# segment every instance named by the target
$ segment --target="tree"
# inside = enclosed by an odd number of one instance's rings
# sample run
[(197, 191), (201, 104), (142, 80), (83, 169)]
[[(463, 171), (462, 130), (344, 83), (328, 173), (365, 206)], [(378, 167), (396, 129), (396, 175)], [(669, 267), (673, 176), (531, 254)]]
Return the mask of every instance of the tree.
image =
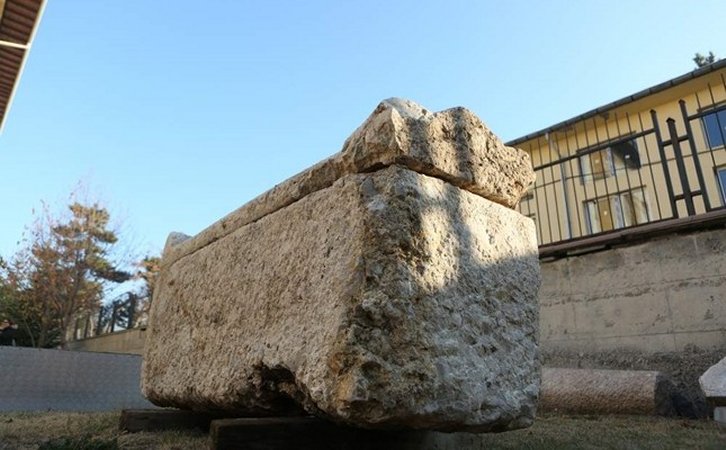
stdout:
[(136, 315), (136, 323), (144, 323), (148, 320), (148, 315), (156, 283), (161, 265), (161, 258), (157, 256), (152, 256), (148, 255), (137, 263), (138, 269), (135, 275), (136, 279), (142, 280), (144, 284), (138, 297), (138, 301)]
[[(15, 340), (18, 346), (34, 346), (33, 333), (29, 331), (31, 323), (28, 321), (30, 314), (22, 309), (24, 303), (20, 302), (18, 296), (4, 277), (0, 276), (0, 319), (11, 319), (18, 324), (19, 328)], [(0, 275), (4, 274), (8, 264), (0, 257)]]
[(151, 300), (154, 290), (157, 277), (160, 270), (161, 262), (161, 258), (157, 256), (151, 256), (147, 255), (138, 263), (139, 269), (136, 274), (136, 277), (144, 281), (144, 288), (143, 296)]
[(131, 274), (118, 268), (110, 259), (110, 250), (117, 241), (116, 233), (108, 229), (110, 217), (106, 209), (95, 203), (88, 206), (74, 201), (69, 207), (69, 214), (61, 219), (55, 218), (45, 210), (41, 218), (31, 230), (27, 247), (17, 254), (12, 264), (6, 264), (4, 277), (21, 307), (21, 312), (27, 321), (36, 325), (37, 330), (28, 326), (35, 347), (65, 346), (67, 339), (72, 333), (76, 318), (83, 312), (89, 314), (100, 307), (105, 288), (110, 284), (123, 282), (131, 278)]
[(0, 261), (0, 282), (2, 289), (0, 296), (0, 313), (4, 318), (8, 318), (18, 323), (19, 327), (16, 343), (21, 346), (38, 346), (38, 339), (41, 334), (41, 328), (46, 328), (45, 336), (51, 335), (51, 340), (58, 336), (56, 332), (57, 327), (53, 327), (52, 320), (43, 318), (43, 312), (48, 305), (41, 302), (33, 301), (28, 281), (30, 279), (25, 252), (16, 255), (12, 262)]
[(716, 60), (714, 53), (709, 51), (708, 56), (705, 56), (699, 53), (695, 53), (693, 60), (697, 67), (699, 68), (715, 62)]

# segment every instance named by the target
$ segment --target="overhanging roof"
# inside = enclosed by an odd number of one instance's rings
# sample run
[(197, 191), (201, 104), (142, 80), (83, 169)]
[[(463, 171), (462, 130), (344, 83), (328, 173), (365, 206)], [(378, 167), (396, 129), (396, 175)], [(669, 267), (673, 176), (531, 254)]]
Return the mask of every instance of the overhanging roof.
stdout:
[(505, 145), (514, 146), (530, 140), (561, 129), (590, 118), (604, 113), (618, 107), (657, 93), (726, 67), (726, 59), (722, 59), (713, 63), (697, 69), (680, 76), (656, 85), (602, 106), (538, 131), (526, 135), (507, 142)]
[(45, 0), (0, 0), (0, 132), (3, 128), (11, 104), (29, 51), (45, 4)]

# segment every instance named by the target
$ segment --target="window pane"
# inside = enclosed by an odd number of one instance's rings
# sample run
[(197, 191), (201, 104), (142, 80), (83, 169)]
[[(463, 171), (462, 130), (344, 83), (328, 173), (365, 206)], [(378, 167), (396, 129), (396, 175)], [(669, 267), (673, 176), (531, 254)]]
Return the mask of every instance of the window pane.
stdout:
[(613, 175), (615, 173), (614, 169), (615, 167), (611, 150), (608, 148), (601, 151), (600, 152), (603, 163), (603, 172), (605, 176)]
[(610, 151), (607, 149), (601, 150), (591, 154), (590, 157), (590, 161), (592, 161), (592, 172), (593, 178), (597, 179), (604, 178), (612, 172), (612, 163), (610, 160)]
[(611, 148), (611, 153), (616, 169), (621, 169), (625, 167), (632, 169), (637, 169), (641, 167), (637, 144), (635, 140), (630, 140), (614, 144)]
[(631, 226), (635, 224), (635, 215), (634, 213), (631, 195), (628, 193), (624, 193), (619, 196), (619, 203), (618, 201), (620, 215), (618, 216), (619, 222), (619, 227), (626, 227)]
[(596, 152), (591, 155), (592, 169), (594, 173), (601, 173), (602, 171), (602, 157), (600, 152)]
[(608, 198), (597, 201), (598, 205), (599, 213), (601, 224), (601, 230), (604, 231), (613, 230), (613, 220), (610, 206), (610, 202)]
[(707, 140), (710, 148), (718, 147), (724, 144), (724, 139), (726, 136), (726, 109), (710, 114), (703, 117)]
[(718, 176), (721, 190), (722, 202), (723, 205), (726, 205), (726, 167), (722, 168), (718, 168)]
[(611, 148), (612, 149), (608, 149), (608, 168), (610, 174), (617, 174), (621, 170), (625, 168), (625, 161), (623, 155), (615, 151)]
[(585, 203), (586, 210), (586, 214), (590, 230), (590, 233), (597, 233), (601, 231), (599, 216), (598, 210), (596, 206), (596, 201), (589, 201)]
[(583, 177), (584, 178), (591, 174), (591, 170), (590, 159), (589, 155), (585, 155), (579, 158), (578, 159), (579, 164), (580, 168), (580, 171)]
[(640, 224), (648, 222), (648, 214), (644, 191), (643, 189), (639, 189), (633, 191), (630, 196), (631, 200), (631, 204), (634, 210), (634, 216), (637, 224)]

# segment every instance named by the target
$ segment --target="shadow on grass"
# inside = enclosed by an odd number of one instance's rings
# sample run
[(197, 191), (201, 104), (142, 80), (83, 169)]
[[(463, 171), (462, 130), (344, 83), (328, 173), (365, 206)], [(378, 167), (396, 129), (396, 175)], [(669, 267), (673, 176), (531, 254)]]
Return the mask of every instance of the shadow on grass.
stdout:
[(119, 448), (116, 438), (106, 439), (108, 438), (98, 438), (86, 435), (85, 436), (75, 437), (66, 437), (54, 439), (43, 443), (37, 448), (40, 450), (118, 450)]

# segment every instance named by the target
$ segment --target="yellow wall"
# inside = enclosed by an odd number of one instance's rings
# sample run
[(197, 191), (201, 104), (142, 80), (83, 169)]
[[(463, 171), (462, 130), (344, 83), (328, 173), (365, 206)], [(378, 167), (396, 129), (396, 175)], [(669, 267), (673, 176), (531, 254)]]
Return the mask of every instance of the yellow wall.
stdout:
[[(655, 132), (635, 139), (641, 164), (640, 169), (625, 164), (623, 159), (602, 160), (605, 167), (598, 163), (598, 154), (591, 154), (588, 158), (578, 157), (537, 170), (537, 181), (530, 191), (534, 196), (524, 198), (519, 205), (520, 212), (535, 219), (538, 229), (538, 240), (541, 245), (589, 235), (598, 231), (605, 231), (611, 223), (615, 227), (622, 226), (624, 217), (628, 225), (687, 216), (685, 201), (677, 201), (677, 211), (673, 211), (668, 196), (664, 172)], [(679, 137), (687, 134), (678, 100), (684, 100), (689, 115), (726, 102), (726, 68), (624, 105), (597, 116), (517, 145), (530, 154), (535, 169), (551, 162), (577, 154), (578, 150), (592, 148), (602, 143), (619, 140), (654, 127), (650, 111), (655, 109), (663, 141), (670, 139), (666, 120), (673, 117)], [(710, 150), (706, 141), (702, 119), (698, 118), (690, 122), (706, 189), (712, 208), (724, 206), (715, 168), (726, 165), (726, 149), (722, 146)], [(699, 185), (689, 142), (680, 142), (683, 159), (691, 190), (697, 190)], [(672, 146), (666, 146), (665, 151), (675, 196), (682, 193), (681, 184)], [(707, 212), (702, 197), (696, 196), (693, 201), (697, 214)], [(639, 208), (639, 194), (612, 195), (630, 191), (644, 192), (644, 204)], [(594, 220), (601, 223), (588, 226), (587, 202)], [(620, 220), (608, 220), (608, 208), (617, 213)], [(612, 170), (608, 161), (613, 162), (616, 170)], [(597, 198), (602, 200), (598, 203), (592, 203)], [(606, 193), (611, 195), (608, 201)]]

